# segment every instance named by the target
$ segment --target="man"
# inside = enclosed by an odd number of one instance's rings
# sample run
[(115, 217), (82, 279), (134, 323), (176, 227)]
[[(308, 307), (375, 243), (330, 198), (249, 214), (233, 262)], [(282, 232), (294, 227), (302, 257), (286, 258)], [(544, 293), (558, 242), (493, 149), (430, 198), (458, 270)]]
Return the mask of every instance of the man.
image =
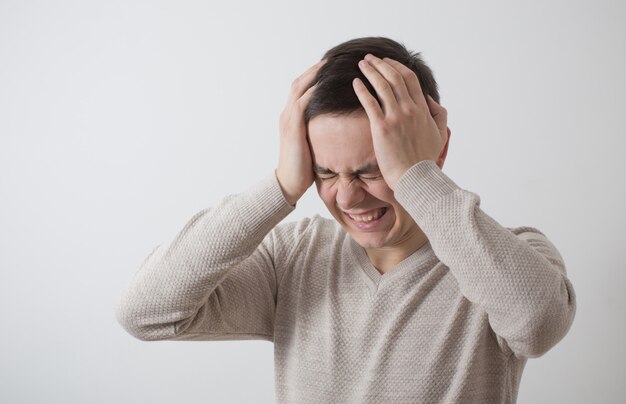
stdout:
[[(439, 96), (429, 67), (399, 44), (385, 38), (361, 38), (338, 45), (294, 82), (280, 120), (280, 156), (276, 172), (251, 189), (227, 198), (215, 208), (202, 210), (192, 218), (170, 244), (159, 246), (144, 262), (119, 303), (118, 320), (132, 335), (145, 340), (191, 340), (268, 339), (275, 344), (276, 396), (280, 403), (514, 403), (527, 358), (540, 356), (561, 340), (572, 324), (576, 298), (559, 253), (543, 234), (532, 228), (505, 229), (480, 209), (478, 196), (461, 188), (442, 172), (450, 136), (445, 109), (438, 104)], [(335, 221), (316, 217), (278, 226), (313, 182)]]

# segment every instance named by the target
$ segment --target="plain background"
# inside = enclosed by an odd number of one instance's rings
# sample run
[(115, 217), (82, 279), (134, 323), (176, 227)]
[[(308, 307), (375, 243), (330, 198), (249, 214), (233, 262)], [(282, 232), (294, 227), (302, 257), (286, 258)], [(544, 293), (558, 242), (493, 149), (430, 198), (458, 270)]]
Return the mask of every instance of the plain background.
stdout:
[[(623, 1), (456, 2), (410, 1), (219, 2), (201, 1), (16, 1), (0, 0), (0, 403), (273, 403), (273, 345), (268, 342), (141, 342), (128, 335), (116, 322), (114, 311), (118, 296), (148, 253), (159, 243), (171, 239), (194, 213), (274, 172), (278, 154), (278, 121), (291, 81), (319, 59), (330, 46), (360, 36), (388, 36), (419, 52), (434, 70), (448, 115), (452, 136), (445, 171), (458, 185), (481, 196), (483, 210), (505, 226), (531, 225), (542, 230), (561, 250), (577, 294), (579, 312), (567, 337), (541, 358), (529, 360), (520, 386), (519, 403), (618, 403), (626, 394), (623, 377), (626, 303), (624, 186), (626, 33)], [(287, 221), (318, 213), (329, 216), (313, 189)]]

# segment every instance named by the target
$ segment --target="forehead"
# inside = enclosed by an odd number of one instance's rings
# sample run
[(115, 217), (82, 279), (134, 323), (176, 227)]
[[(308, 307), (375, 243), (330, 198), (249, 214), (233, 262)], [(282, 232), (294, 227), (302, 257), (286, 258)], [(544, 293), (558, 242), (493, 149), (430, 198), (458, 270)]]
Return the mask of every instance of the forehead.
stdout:
[(347, 115), (340, 115), (324, 114), (316, 116), (309, 121), (308, 128), (308, 133), (314, 165), (330, 169), (336, 172), (356, 170), (368, 165), (375, 165), (376, 161), (372, 141), (369, 121), (365, 113), (355, 113)]

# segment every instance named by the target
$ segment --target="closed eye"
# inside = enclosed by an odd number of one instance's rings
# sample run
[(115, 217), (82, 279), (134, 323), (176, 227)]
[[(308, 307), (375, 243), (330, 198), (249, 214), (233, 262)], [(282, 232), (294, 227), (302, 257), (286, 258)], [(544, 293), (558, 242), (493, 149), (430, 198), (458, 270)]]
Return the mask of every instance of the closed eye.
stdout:
[(328, 180), (336, 177), (337, 174), (335, 173), (317, 172), (316, 173), (316, 177), (321, 180)]
[[(350, 181), (358, 180), (364, 182), (371, 182), (376, 181), (383, 180), (383, 176), (379, 169), (377, 165), (371, 164), (362, 168), (355, 170), (351, 174), (347, 175), (350, 177)], [(325, 181), (338, 178), (339, 174), (329, 169), (324, 167), (318, 166), (315, 163), (313, 169), (316, 178), (322, 181)]]
[(371, 174), (363, 175), (359, 175), (360, 180), (371, 181), (379, 180), (383, 178), (382, 174)]

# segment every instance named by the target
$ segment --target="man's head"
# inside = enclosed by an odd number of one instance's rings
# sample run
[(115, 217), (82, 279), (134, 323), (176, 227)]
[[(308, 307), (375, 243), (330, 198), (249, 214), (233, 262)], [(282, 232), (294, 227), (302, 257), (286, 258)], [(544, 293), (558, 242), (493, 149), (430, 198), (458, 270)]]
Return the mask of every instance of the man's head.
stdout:
[(380, 58), (388, 57), (397, 61), (408, 67), (415, 72), (419, 80), (424, 95), (430, 95), (438, 104), (440, 101), (437, 84), (429, 67), (423, 62), (418, 53), (411, 52), (403, 45), (390, 39), (382, 37), (365, 37), (351, 40), (338, 45), (327, 51), (322, 59), (326, 61), (317, 74), (314, 80), (317, 86), (310, 100), (305, 112), (305, 122), (309, 122), (314, 116), (326, 114), (344, 115), (363, 109), (352, 87), (352, 82), (355, 77), (359, 77), (365, 84), (372, 95), (378, 99), (373, 88), (358, 67), (358, 63), (368, 52)]
[[(373, 262), (377, 260), (382, 267), (390, 255), (403, 259), (418, 248), (425, 240), (425, 236), (408, 213), (395, 199), (393, 190), (388, 186), (379, 168), (373, 144), (369, 120), (355, 92), (352, 82), (358, 76), (374, 97), (381, 103), (368, 79), (359, 71), (358, 62), (370, 53), (381, 58), (388, 57), (401, 63), (413, 70), (418, 78), (424, 95), (430, 95), (438, 104), (439, 96), (436, 83), (431, 71), (418, 56), (396, 42), (385, 38), (362, 38), (349, 41), (332, 48), (324, 55), (325, 63), (318, 72), (314, 81), (317, 85), (305, 112), (305, 118), (313, 162), (318, 193), (332, 215), (359, 245), (365, 248)], [(442, 168), (445, 157), (445, 151), (436, 162)]]

